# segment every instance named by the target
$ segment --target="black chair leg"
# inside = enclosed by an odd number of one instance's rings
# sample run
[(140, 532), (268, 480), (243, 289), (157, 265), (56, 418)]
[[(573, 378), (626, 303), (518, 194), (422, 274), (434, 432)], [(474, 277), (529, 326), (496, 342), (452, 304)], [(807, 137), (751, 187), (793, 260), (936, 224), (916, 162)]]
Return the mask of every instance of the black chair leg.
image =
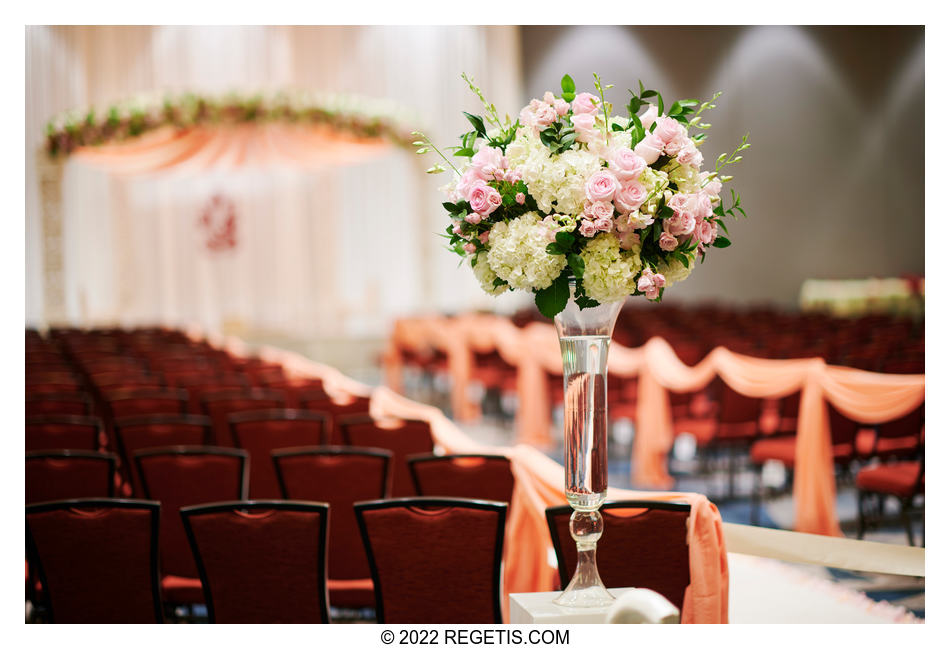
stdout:
[(859, 489), (857, 493), (858, 501), (858, 524), (857, 537), (860, 541), (864, 537), (866, 523), (865, 518), (865, 508), (864, 504), (866, 493)]
[(906, 500), (901, 499), (901, 510), (900, 515), (906, 531), (909, 545), (914, 547), (914, 536), (909, 514), (908, 510), (911, 504)]
[(753, 525), (760, 525), (760, 509), (763, 501), (762, 494), (762, 472), (765, 465), (759, 464), (753, 464), (753, 475), (754, 481), (751, 499), (750, 523)]

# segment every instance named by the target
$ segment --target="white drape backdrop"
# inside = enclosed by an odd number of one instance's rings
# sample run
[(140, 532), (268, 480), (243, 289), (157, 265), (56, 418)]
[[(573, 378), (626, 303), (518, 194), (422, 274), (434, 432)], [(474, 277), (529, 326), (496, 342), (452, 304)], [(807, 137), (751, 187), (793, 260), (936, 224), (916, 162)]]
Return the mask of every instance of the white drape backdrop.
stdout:
[[(67, 315), (78, 323), (98, 321), (134, 322), (196, 320), (213, 330), (231, 321), (287, 333), (373, 335), (384, 330), (394, 315), (430, 309), (511, 308), (513, 301), (484, 297), (470, 272), (441, 247), (445, 222), (437, 189), (448, 178), (422, 176), (423, 166), (408, 153), (395, 151), (357, 166), (321, 171), (223, 171), (190, 178), (170, 175), (115, 179), (108, 172), (70, 161), (63, 183), (63, 274)], [(459, 76), (464, 71), (473, 75), (496, 105), (517, 107), (522, 92), (517, 27), (37, 27), (27, 29), (27, 323), (43, 324), (43, 245), (35, 164), (46, 120), (61, 110), (107, 103), (139, 92), (192, 90), (203, 92), (250, 91), (298, 87), (392, 99), (417, 112), (423, 128), (446, 146), (469, 127), (460, 113), (481, 108)], [(219, 193), (233, 199), (246, 237), (236, 251), (208, 254), (197, 239), (195, 222), (209, 196)]]

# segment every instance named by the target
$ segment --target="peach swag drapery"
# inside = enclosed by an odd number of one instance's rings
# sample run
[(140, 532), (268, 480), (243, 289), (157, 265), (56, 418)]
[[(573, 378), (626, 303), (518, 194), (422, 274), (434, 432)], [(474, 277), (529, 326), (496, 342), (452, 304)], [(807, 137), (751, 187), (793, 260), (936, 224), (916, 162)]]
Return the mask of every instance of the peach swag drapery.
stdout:
[[(293, 375), (320, 377), (330, 395), (356, 394), (371, 397), (371, 412), (374, 416), (423, 419), (431, 424), (434, 441), (446, 453), (488, 453), (503, 454), (510, 458), (515, 479), (515, 489), (509, 509), (506, 530), (503, 583), (505, 599), (503, 610), (507, 620), (507, 597), (508, 593), (548, 591), (553, 588), (557, 569), (547, 561), (551, 544), (544, 514), (545, 507), (566, 503), (563, 492), (563, 468), (533, 447), (523, 444), (512, 447), (492, 447), (479, 445), (469, 438), (436, 408), (413, 402), (385, 387), (373, 389), (345, 376), (334, 368), (310, 361), (296, 354), (273, 348), (262, 348), (258, 354), (265, 360), (277, 362)], [(692, 506), (686, 536), (689, 549), (691, 583), (685, 593), (682, 620), (687, 623), (728, 623), (728, 565), (721, 518), (715, 506), (700, 494), (643, 492), (610, 488), (607, 495), (611, 499), (645, 499), (686, 502)], [(239, 340), (210, 338), (211, 342), (238, 354), (246, 354), (246, 348)]]
[[(759, 398), (779, 398), (802, 390), (797, 432), (795, 481), (796, 531), (830, 535), (841, 535), (835, 508), (835, 490), (827, 402), (847, 416), (867, 425), (887, 421), (910, 412), (924, 401), (924, 376), (880, 374), (827, 365), (822, 359), (773, 360), (748, 357), (718, 346), (693, 368), (682, 363), (666, 340), (654, 337), (638, 349), (612, 344), (607, 368), (612, 375), (639, 377), (635, 439), (632, 460), (633, 479), (639, 484), (667, 490), (673, 483), (665, 468), (674, 437), (668, 391), (684, 392), (702, 388), (717, 376), (742, 395)], [(533, 323), (520, 330), (507, 319), (489, 315), (464, 315), (453, 318), (436, 316), (407, 319), (397, 322), (384, 358), (388, 386), (399, 391), (400, 349), (421, 350), (429, 346), (446, 353), (452, 384), (452, 411), (468, 418), (478, 413), (467, 401), (466, 387), (471, 377), (473, 350), (485, 351), (493, 346), (505, 361), (516, 368), (519, 405), (516, 422), (519, 442), (547, 446), (550, 433), (550, 406), (544, 373), (561, 374), (562, 368), (556, 333), (552, 325)]]

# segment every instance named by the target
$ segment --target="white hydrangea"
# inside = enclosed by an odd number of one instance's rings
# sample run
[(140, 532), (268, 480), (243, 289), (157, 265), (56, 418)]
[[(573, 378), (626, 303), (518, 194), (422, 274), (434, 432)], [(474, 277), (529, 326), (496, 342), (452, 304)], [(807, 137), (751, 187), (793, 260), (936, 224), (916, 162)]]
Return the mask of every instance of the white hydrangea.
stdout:
[(566, 256), (548, 254), (545, 249), (550, 242), (548, 235), (550, 231), (536, 212), (529, 212), (507, 223), (503, 222), (496, 223), (492, 228), (489, 237), (489, 249), (487, 260), (491, 270), (515, 289), (534, 290), (547, 288), (560, 274), (566, 264)]
[(552, 212), (556, 203), (556, 211), (570, 215), (579, 215), (583, 210), (585, 195), (585, 184), (588, 178), (602, 167), (602, 159), (584, 150), (571, 149), (557, 155), (552, 155), (549, 149), (533, 134), (525, 128), (507, 149), (507, 156), (511, 165), (521, 171), (529, 192), (543, 213)]
[(681, 262), (675, 259), (670, 259), (666, 261), (660, 261), (657, 265), (656, 272), (662, 274), (666, 280), (665, 285), (667, 287), (677, 282), (685, 280), (691, 273), (695, 265), (695, 255), (688, 255), (690, 262), (688, 266), (684, 266)]
[[(476, 263), (472, 267), (476, 278), (479, 282), (481, 288), (488, 294), (494, 296), (500, 295), (508, 290), (505, 285), (495, 286), (494, 282), (498, 277), (492, 270), (489, 264), (486, 254), (481, 254), (477, 256)], [(469, 264), (471, 258), (469, 256)]]
[(639, 243), (633, 245), (629, 251), (622, 251), (617, 237), (611, 233), (601, 233), (589, 241), (580, 254), (585, 264), (584, 270), (583, 283), (587, 295), (601, 303), (613, 302), (624, 298), (636, 289), (637, 277), (642, 265), (640, 254), (641, 247)]
[(678, 191), (684, 193), (697, 193), (702, 189), (703, 178), (699, 170), (691, 165), (683, 165), (675, 161), (672, 161), (665, 166), (668, 172), (668, 179), (677, 185)]
[(656, 208), (665, 191), (669, 184), (669, 179), (666, 172), (659, 170), (655, 170), (648, 166), (641, 174), (639, 181), (646, 190), (649, 198), (640, 208), (640, 212), (645, 215), (653, 216), (656, 212)]

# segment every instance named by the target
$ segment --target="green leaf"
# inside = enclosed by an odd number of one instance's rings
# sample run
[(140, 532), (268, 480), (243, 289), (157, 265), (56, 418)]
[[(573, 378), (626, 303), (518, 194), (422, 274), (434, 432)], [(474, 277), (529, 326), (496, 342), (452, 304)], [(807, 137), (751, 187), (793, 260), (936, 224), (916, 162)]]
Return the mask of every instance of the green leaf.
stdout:
[(573, 272), (575, 277), (579, 279), (583, 277), (584, 274), (585, 264), (583, 259), (579, 254), (572, 253), (567, 256), (567, 260)]
[(535, 301), (538, 308), (542, 315), (552, 319), (564, 309), (570, 296), (570, 292), (568, 278), (566, 274), (561, 274), (549, 287), (536, 292), (535, 297)]
[(563, 232), (557, 232), (555, 236), (556, 242), (565, 255), (572, 249), (575, 239), (575, 237), (570, 233), (561, 231)]
[(498, 277), (496, 277), (493, 281), (493, 287), (497, 287), (496, 288), (500, 286), (507, 285), (506, 281)]
[(664, 205), (659, 209), (657, 210), (655, 219), (660, 220), (665, 219), (674, 216), (674, 211), (670, 206)]
[(719, 236), (716, 240), (713, 241), (712, 246), (718, 248), (725, 248), (731, 246), (731, 241), (723, 236)]
[(571, 94), (573, 99), (573, 94), (575, 93), (576, 89), (575, 83), (571, 76), (565, 73), (561, 80), (561, 84), (562, 92), (566, 94)]
[(482, 118), (463, 111), (463, 114), (468, 120), (472, 125), (477, 133), (483, 137), (486, 137), (486, 133), (484, 123)]
[(464, 157), (470, 157), (474, 156), (475, 152), (470, 148), (461, 148), (453, 153), (453, 156)]
[(458, 211), (457, 207), (455, 203), (447, 202), (443, 202), (441, 206), (449, 212), (454, 214)]
[(646, 91), (641, 91), (640, 97), (641, 99), (653, 97), (658, 95), (657, 91), (653, 90), (644, 90)]
[(551, 242), (546, 247), (546, 251), (548, 254), (557, 255), (564, 254), (560, 247), (557, 243)]

